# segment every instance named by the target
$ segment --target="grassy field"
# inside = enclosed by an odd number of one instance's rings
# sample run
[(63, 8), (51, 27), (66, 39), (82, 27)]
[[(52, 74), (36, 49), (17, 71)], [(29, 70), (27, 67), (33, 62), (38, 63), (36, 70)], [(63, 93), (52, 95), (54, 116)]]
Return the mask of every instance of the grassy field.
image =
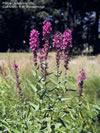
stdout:
[[(75, 75), (77, 75), (80, 69), (84, 68), (88, 76), (94, 75), (94, 74), (98, 76), (100, 76), (100, 55), (96, 56), (77, 56), (72, 58), (70, 63), (69, 66), (69, 73), (71, 73)], [(19, 64), (20, 70), (20, 71), (24, 71), (23, 72), (27, 70), (28, 71), (30, 71), (32, 67), (32, 54), (30, 53), (0, 53), (0, 66), (1, 70), (4, 66), (5, 69), (3, 71), (7, 72), (8, 75), (9, 73), (9, 69), (12, 69), (12, 65), (14, 60), (17, 60), (15, 61)], [(49, 56), (49, 61), (48, 59), (49, 67), (49, 71), (55, 71), (56, 69), (55, 53), (50, 53)], [(61, 62), (61, 69), (63, 69), (63, 62)], [(28, 68), (27, 66), (28, 64)]]
[[(72, 89), (76, 91), (74, 92), (69, 92), (71, 91), (66, 92), (62, 86), (62, 90), (59, 90), (59, 94), (62, 98), (63, 99), (68, 99), (66, 101), (62, 102), (59, 101), (55, 107), (53, 107), (53, 113), (51, 112), (46, 116), (46, 120), (42, 120), (45, 118), (43, 117), (42, 119), (42, 114), (45, 114), (45, 110), (53, 101), (54, 103), (53, 98), (55, 99), (56, 95), (55, 94), (55, 90), (52, 94), (48, 94), (49, 100), (45, 97), (43, 102), (42, 100), (42, 105), (40, 104), (40, 108), (36, 106), (39, 100), (38, 96), (38, 90), (35, 89), (40, 88), (38, 89), (43, 88), (43, 86), (41, 88), (37, 87), (38, 81), (37, 79), (32, 72), (32, 68), (34, 71), (32, 59), (32, 54), (30, 53), (0, 53), (0, 133), (68, 133), (99, 133), (100, 131), (100, 127), (99, 129), (100, 123), (100, 116), (96, 117), (96, 113), (100, 112), (100, 59), (100, 55), (96, 56), (78, 56), (72, 57), (72, 58), (69, 64), (69, 69), (67, 73), (67, 89), (71, 88)], [(77, 85), (77, 78), (79, 74), (79, 72), (82, 68), (86, 71), (86, 75), (87, 79), (84, 83), (84, 87), (82, 101), (80, 101), (84, 103), (82, 107), (81, 108), (83, 112), (80, 112), (80, 107), (77, 108), (77, 99), (74, 97), (77, 97), (77, 90), (79, 89)], [(48, 63), (48, 71), (54, 73), (48, 77), (51, 78), (56, 82), (50, 82), (47, 87), (49, 89), (55, 87), (57, 82), (55, 77), (54, 74), (56, 74), (56, 66), (55, 53), (54, 52), (50, 53), (49, 52)], [(14, 59), (19, 66), (19, 74), (25, 103), (20, 103), (17, 92), (15, 76), (13, 66)], [(65, 80), (64, 73), (63, 61), (61, 61), (60, 70), (62, 71), (62, 75), (59, 79), (61, 83)], [(60, 111), (65, 111), (66, 108), (69, 110), (70, 114), (67, 118), (64, 114), (62, 115)], [(70, 104), (74, 110), (67, 108)], [(95, 106), (95, 110), (93, 114), (93, 110), (92, 112), (94, 106)], [(76, 117), (75, 113), (76, 115), (78, 111), (78, 115)], [(44, 110), (40, 111), (40, 109), (41, 108)], [(42, 93), (41, 89), (39, 93)], [(65, 120), (68, 118), (69, 121)], [(83, 113), (81, 116), (79, 114)], [(34, 89), (34, 85), (35, 83), (35, 87)], [(50, 104), (50, 100), (52, 101)], [(58, 112), (56, 112), (57, 110), (58, 108)], [(97, 119), (93, 118), (97, 117)], [(31, 108), (34, 107), (35, 109)], [(94, 121), (93, 123), (92, 118)], [(41, 75), (40, 72), (39, 75)], [(43, 85), (42, 83), (40, 84)], [(86, 104), (86, 109), (85, 107)], [(57, 117), (59, 116), (60, 118)]]
[[(86, 72), (87, 77), (87, 81), (85, 82), (89, 82), (91, 79), (91, 83), (93, 79), (93, 83), (96, 85), (93, 86), (96, 87), (97, 84), (97, 86), (97, 88), (93, 90), (97, 90), (100, 88), (98, 87), (100, 83), (98, 84), (99, 81), (97, 81), (100, 79), (100, 55), (97, 56), (78, 56), (72, 57), (70, 62), (69, 65), (68, 75), (73, 77), (75, 80), (76, 84), (74, 83), (75, 84), (74, 87), (76, 87), (77, 81), (77, 76), (79, 75), (79, 71), (83, 68)], [(16, 61), (16, 62), (19, 66), (19, 73), (26, 76), (32, 76), (32, 71), (33, 67), (32, 54), (30, 53), (0, 53), (0, 73), (1, 77), (3, 76), (7, 77), (11, 76), (10, 74), (14, 72), (13, 67), (13, 63), (15, 59)], [(48, 71), (51, 72), (56, 73), (56, 66), (55, 53), (50, 53), (48, 59)], [(64, 73), (63, 61), (61, 61), (60, 68), (63, 72)], [(95, 84), (94, 82), (98, 82), (96, 83)], [(97, 80), (95, 79), (99, 79)], [(63, 77), (63, 74), (62, 75)]]
[[(96, 101), (97, 99), (99, 103), (98, 97), (99, 99), (100, 97), (100, 55), (97, 56), (76, 56), (71, 58), (71, 62), (69, 63), (69, 67), (68, 74), (71, 78), (70, 80), (69, 78), (68, 87), (70, 87), (76, 89), (78, 89), (77, 82), (77, 78), (79, 74), (79, 71), (83, 68), (86, 72), (87, 80), (85, 82), (86, 87), (85, 91), (89, 92), (90, 102), (93, 97), (94, 94), (97, 95)], [(26, 78), (32, 80), (33, 78), (32, 71), (33, 67), (32, 54), (30, 53), (0, 53), (0, 71), (1, 79), (4, 78), (9, 79), (9, 77), (12, 78), (14, 78), (14, 72), (13, 65), (14, 59), (16, 62), (19, 66), (19, 73), (21, 77)], [(48, 72), (54, 72), (52, 73), (56, 74), (56, 66), (55, 53), (53, 52), (54, 53), (49, 53), (48, 62)], [(61, 78), (65, 77), (64, 76), (64, 72), (63, 61), (61, 61), (60, 70), (63, 71)], [(54, 79), (53, 75), (52, 76)]]

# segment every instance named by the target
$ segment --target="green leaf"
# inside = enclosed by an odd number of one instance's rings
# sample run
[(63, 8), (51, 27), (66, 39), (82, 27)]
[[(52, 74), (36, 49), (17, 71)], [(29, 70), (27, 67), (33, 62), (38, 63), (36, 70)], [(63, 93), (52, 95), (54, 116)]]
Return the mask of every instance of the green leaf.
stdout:
[(37, 90), (36, 86), (35, 86), (32, 84), (30, 84), (30, 85), (34, 92), (38, 91)]
[(58, 85), (58, 83), (54, 80), (50, 78), (49, 79), (50, 81), (56, 85)]
[(35, 128), (34, 133), (39, 133), (40, 129), (38, 129), (40, 128), (36, 129)]
[(56, 123), (55, 125), (55, 129), (57, 129), (63, 124), (59, 123)]
[(33, 70), (32, 69), (32, 73), (34, 77), (36, 76), (36, 72)]
[(37, 90), (36, 86), (32, 84), (30, 80), (27, 79), (28, 82), (30, 87), (31, 87), (34, 92), (38, 91)]
[(51, 131), (52, 131), (50, 122), (48, 123), (47, 124), (47, 128), (49, 133), (51, 133)]
[(19, 133), (21, 132), (16, 129), (12, 127), (11, 126), (11, 131), (15, 133)]
[(36, 105), (30, 102), (28, 102), (30, 106), (31, 105), (36, 111), (39, 110), (39, 105)]
[(93, 105), (93, 106), (96, 110), (100, 111), (100, 107), (97, 105)]
[(11, 133), (11, 130), (9, 129), (9, 125), (6, 121), (2, 120), (0, 120), (2, 124), (2, 127), (6, 128), (4, 130), (8, 132), (9, 133)]
[(43, 85), (40, 83), (38, 83), (39, 87), (42, 89), (43, 89)]
[(61, 101), (67, 101), (71, 99), (72, 98), (62, 98)]

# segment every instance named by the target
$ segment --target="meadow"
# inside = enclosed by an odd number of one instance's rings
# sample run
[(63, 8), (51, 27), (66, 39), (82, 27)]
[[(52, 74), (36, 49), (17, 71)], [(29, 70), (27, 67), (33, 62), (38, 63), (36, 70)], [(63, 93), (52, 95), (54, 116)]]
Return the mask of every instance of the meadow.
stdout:
[[(55, 52), (50, 52), (48, 56), (48, 74), (46, 82), (41, 81), (41, 73), (40, 69), (36, 70), (33, 65), (32, 53), (0, 53), (0, 133), (100, 133), (100, 55), (96, 56), (77, 56), (71, 57), (71, 60), (69, 64), (67, 72), (67, 76), (63, 75), (65, 71), (62, 59), (59, 70), (59, 79), (57, 79), (56, 72), (56, 65)], [(84, 69), (86, 73), (86, 80), (84, 81), (83, 92), (80, 97), (78, 93), (79, 87), (77, 84), (77, 78), (81, 69)], [(22, 96), (23, 100), (19, 99), (18, 89), (16, 86), (16, 79), (14, 70), (13, 66), (14, 60), (15, 60), (19, 67), (18, 72), (21, 85), (22, 92)]]

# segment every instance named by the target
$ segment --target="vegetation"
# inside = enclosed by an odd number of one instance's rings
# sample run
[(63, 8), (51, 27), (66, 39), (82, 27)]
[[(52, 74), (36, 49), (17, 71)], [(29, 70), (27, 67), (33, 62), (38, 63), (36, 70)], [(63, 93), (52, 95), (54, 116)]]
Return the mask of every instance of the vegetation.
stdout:
[[(1, 53), (0, 56), (1, 60), (0, 61), (0, 72), (0, 128), (1, 133), (18, 133), (22, 132), (39, 133), (47, 133), (45, 132), (59, 133), (63, 132), (64, 133), (68, 132), (69, 133), (82, 133), (80, 132), (87, 133), (87, 132), (94, 133), (99, 133), (100, 131), (100, 92), (100, 87), (99, 60), (100, 56), (94, 57), (77, 57), (73, 58), (69, 65), (69, 68), (67, 78), (66, 88), (65, 89), (64, 81), (66, 80), (64, 77), (64, 71), (63, 71), (62, 75), (59, 80), (59, 85), (55, 76), (56, 74), (55, 53), (49, 53), (49, 72), (54, 73), (47, 77), (46, 86), (46, 92), (42, 98), (40, 98), (44, 91), (44, 82), (40, 80), (41, 74), (39, 70), (37, 75), (34, 66), (33, 68), (32, 55), (30, 54), (22, 53), (16, 54), (18, 53)], [(17, 88), (16, 87), (16, 82), (14, 70), (13, 65), (13, 59), (19, 64), (19, 74), (24, 101), (20, 101)], [(77, 84), (78, 71), (83, 68), (83, 65), (86, 72), (86, 77), (88, 78), (84, 82), (84, 86), (83, 93), (79, 101), (79, 96), (78, 92), (79, 88)], [(62, 61), (61, 60), (60, 70), (64, 70)]]
[[(52, 43), (50, 39), (51, 35), (50, 34), (53, 30), (51, 22), (47, 20), (43, 21), (42, 34), (36, 29), (32, 29), (30, 35), (29, 44), (32, 51), (32, 55), (24, 53), (15, 54), (9, 52), (5, 54), (1, 52), (0, 61), (0, 122), (0, 132), (3, 133), (68, 133), (99, 133), (100, 131), (100, 78), (100, 74), (98, 74), (100, 70), (99, 63), (99, 56), (95, 57), (90, 56), (82, 57), (72, 57), (72, 62), (71, 59), (72, 37), (72, 31), (69, 29), (65, 30), (62, 32), (56, 32), (53, 37)], [(55, 50), (55, 52), (50, 52), (51, 48)], [(42, 47), (40, 46), (42, 41)]]

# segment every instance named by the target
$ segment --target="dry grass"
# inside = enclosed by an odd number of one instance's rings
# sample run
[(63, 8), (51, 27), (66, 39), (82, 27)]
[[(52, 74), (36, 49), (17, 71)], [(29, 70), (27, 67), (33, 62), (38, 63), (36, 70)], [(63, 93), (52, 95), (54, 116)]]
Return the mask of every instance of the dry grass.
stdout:
[[(19, 63), (19, 68), (21, 72), (29, 72), (27, 73), (31, 72), (32, 64), (33, 64), (32, 59), (32, 54), (30, 53), (0, 53), (0, 75), (9, 75), (10, 69), (12, 72), (13, 68), (13, 62), (15, 59), (18, 65)], [(68, 70), (69, 74), (71, 74), (77, 76), (77, 75), (82, 68), (86, 70), (87, 76), (90, 76), (94, 74), (99, 76), (100, 74), (100, 55), (97, 56), (81, 56), (73, 57), (69, 65), (69, 72)], [(49, 52), (49, 57), (48, 61), (49, 69), (50, 73), (52, 71), (53, 73), (56, 69), (56, 65), (55, 54), (54, 52), (50, 53)], [(61, 61), (61, 64), (60, 69), (63, 70), (64, 70), (63, 65), (63, 61)]]

